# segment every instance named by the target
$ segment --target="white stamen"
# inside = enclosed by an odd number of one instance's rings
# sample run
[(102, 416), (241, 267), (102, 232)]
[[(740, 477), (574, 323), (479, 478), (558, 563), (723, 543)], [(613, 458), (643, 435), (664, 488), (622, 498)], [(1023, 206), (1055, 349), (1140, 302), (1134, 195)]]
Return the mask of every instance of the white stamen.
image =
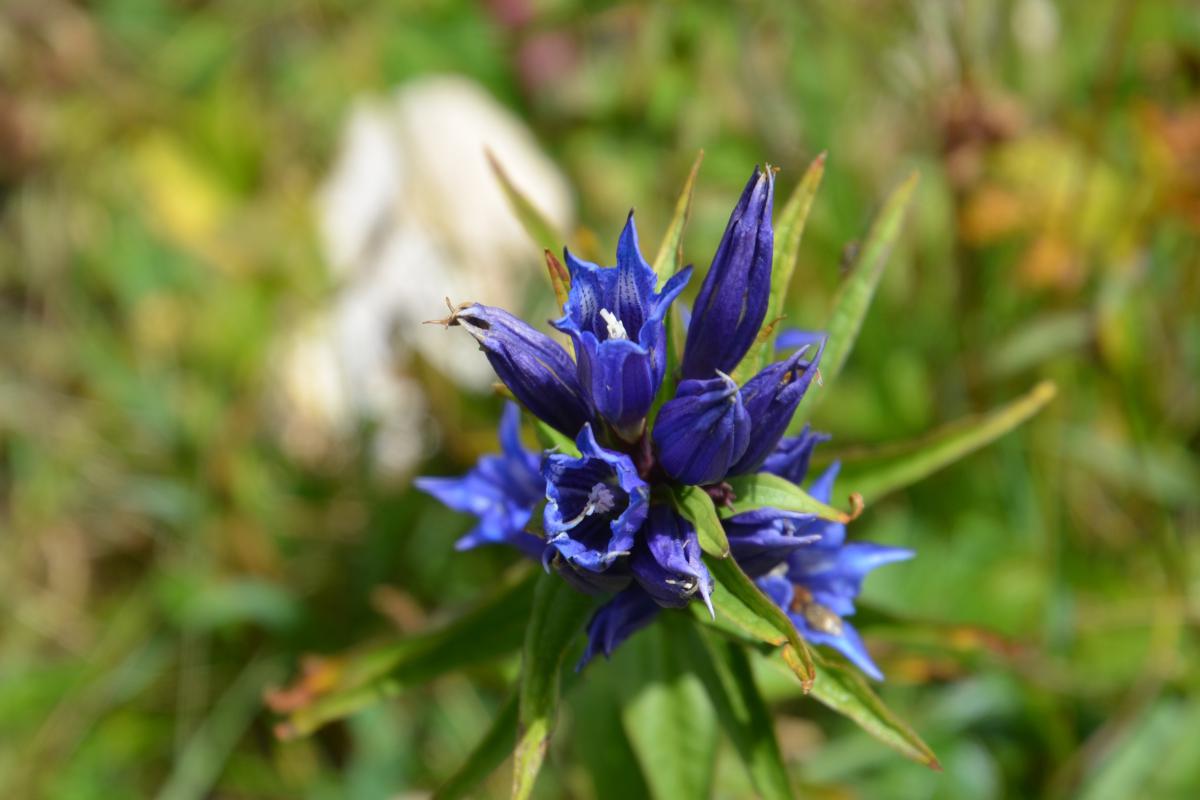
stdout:
[(612, 312), (607, 309), (601, 308), (599, 314), (606, 324), (609, 339), (628, 339), (628, 335), (623, 324)]
[(616, 504), (616, 499), (610, 487), (603, 483), (597, 483), (591, 489), (587, 500), (581, 512), (574, 518), (565, 522), (563, 526), (565, 530), (572, 528), (578, 524), (584, 519), (594, 513), (605, 513), (613, 509)]

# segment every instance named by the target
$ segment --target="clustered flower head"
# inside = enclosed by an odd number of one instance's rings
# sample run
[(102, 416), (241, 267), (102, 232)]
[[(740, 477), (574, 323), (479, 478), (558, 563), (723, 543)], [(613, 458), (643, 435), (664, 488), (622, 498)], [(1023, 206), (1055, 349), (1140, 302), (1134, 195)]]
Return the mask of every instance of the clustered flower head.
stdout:
[[(694, 526), (671, 503), (669, 489), (698, 485), (720, 504), (734, 500), (727, 478), (766, 471), (798, 484), (805, 480), (814, 446), (829, 437), (809, 431), (784, 439), (797, 407), (816, 376), (826, 337), (796, 330), (780, 334), (778, 345), (789, 354), (739, 385), (731, 376), (759, 338), (771, 296), (774, 172), (769, 168), (755, 169), (732, 214), (696, 299), (676, 373), (668, 382), (666, 315), (692, 276), (688, 266), (662, 282), (641, 254), (632, 211), (620, 236), (615, 267), (601, 267), (564, 252), (570, 283), (562, 317), (551, 324), (569, 337), (575, 357), (553, 339), (501, 309), (471, 302), (454, 309), (445, 324), (462, 327), (476, 339), (501, 381), (526, 410), (573, 441), (577, 452), (530, 452), (519, 443), (519, 409), (510, 403), (501, 422), (502, 454), (486, 456), (463, 478), (420, 478), (416, 484), (452, 508), (478, 516), (480, 524), (457, 543), (460, 550), (486, 544), (507, 544), (540, 561), (580, 591), (613, 596), (593, 615), (581, 667), (597, 653), (608, 655), (626, 638), (652, 621), (661, 608), (683, 607), (695, 599), (710, 605), (713, 585)], [(911, 557), (910, 551), (845, 540), (845, 525), (804, 514), (767, 508), (732, 515), (723, 521), (733, 559), (788, 616), (807, 640), (837, 649), (871, 677), (881, 677), (854, 628), (846, 622), (867, 572), (882, 564)], [(809, 488), (813, 497), (828, 503), (838, 468), (835, 463)], [(530, 532), (533, 512), (544, 501), (540, 531)], [(675, 388), (652, 417), (663, 384)]]

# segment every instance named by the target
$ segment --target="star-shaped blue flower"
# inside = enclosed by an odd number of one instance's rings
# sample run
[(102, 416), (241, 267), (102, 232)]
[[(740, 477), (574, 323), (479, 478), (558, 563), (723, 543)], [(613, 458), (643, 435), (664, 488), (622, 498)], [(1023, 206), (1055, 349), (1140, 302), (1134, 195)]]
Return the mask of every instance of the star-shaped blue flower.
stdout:
[(608, 268), (578, 259), (568, 251), (563, 251), (571, 282), (563, 317), (552, 324), (570, 336), (575, 345), (579, 382), (589, 393), (597, 412), (625, 441), (634, 441), (641, 435), (643, 422), (661, 385), (666, 367), (666, 338), (664, 320), (667, 309), (687, 284), (692, 268), (680, 270), (667, 281), (661, 292), (656, 292), (657, 275), (640, 253), (634, 217), (631, 211), (618, 242), (616, 267)]
[(453, 509), (479, 517), (479, 524), (456, 542), (456, 549), (465, 550), (484, 545), (501, 544), (513, 546), (532, 557), (540, 557), (545, 545), (542, 539), (525, 531), (533, 511), (544, 495), (544, 483), (540, 468), (540, 454), (527, 450), (520, 442), (520, 412), (517, 404), (507, 403), (500, 424), (501, 453), (482, 456), (472, 470), (460, 478), (422, 477), (415, 479), (415, 485)]

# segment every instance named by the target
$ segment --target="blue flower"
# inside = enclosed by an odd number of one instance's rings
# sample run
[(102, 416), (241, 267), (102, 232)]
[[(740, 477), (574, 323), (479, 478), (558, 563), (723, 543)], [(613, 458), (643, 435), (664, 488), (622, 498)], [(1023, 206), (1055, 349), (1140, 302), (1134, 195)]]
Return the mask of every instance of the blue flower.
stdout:
[(652, 434), (658, 453), (659, 462), (670, 476), (684, 484), (703, 485), (720, 481), (745, 451), (750, 441), (751, 419), (743, 404), (742, 396), (733, 380), (722, 373), (708, 380), (685, 380), (679, 386), (675, 397), (664, 404), (656, 419)]
[(524, 448), (520, 442), (519, 409), (514, 403), (507, 403), (500, 425), (501, 453), (482, 456), (472, 470), (460, 478), (419, 477), (414, 484), (452, 509), (477, 516), (480, 523), (456, 542), (456, 549), (465, 550), (487, 544), (504, 544), (516, 547), (531, 557), (540, 557), (546, 542), (524, 530), (534, 509), (545, 495), (545, 483), (540, 470), (540, 456)]
[(785, 561), (792, 552), (820, 540), (821, 534), (808, 530), (816, 519), (815, 515), (764, 508), (735, 515), (725, 520), (723, 524), (733, 557), (746, 574), (753, 578), (764, 576)]
[(619, 239), (616, 268), (602, 268), (563, 251), (572, 282), (562, 318), (552, 324), (571, 337), (575, 345), (579, 382), (589, 394), (596, 411), (627, 441), (634, 441), (641, 435), (644, 422), (664, 377), (666, 365), (666, 340), (663, 316), (690, 279), (691, 267), (679, 271), (666, 282), (661, 293), (655, 292), (657, 276), (640, 254), (632, 211)]
[(797, 407), (817, 373), (817, 365), (824, 349), (825, 338), (821, 338), (814, 357), (806, 360), (807, 346), (782, 361), (771, 364), (749, 380), (741, 390), (741, 396), (751, 422), (749, 445), (729, 470), (729, 474), (738, 475), (756, 471), (776, 448), (791, 421)]
[(711, 596), (713, 581), (701, 558), (701, 550), (694, 526), (666, 505), (653, 505), (634, 550), (630, 564), (635, 579), (657, 604), (664, 607), (685, 607), (694, 596), (699, 595), (712, 614)]
[(817, 444), (825, 442), (831, 438), (828, 434), (813, 432), (807, 423), (798, 436), (781, 439), (775, 450), (765, 459), (761, 467), (762, 471), (774, 474), (797, 484), (802, 483), (807, 474), (812, 454)]
[(504, 310), (471, 302), (455, 309), (445, 324), (462, 326), (478, 341), (497, 375), (519, 401), (535, 415), (566, 435), (574, 437), (591, 416), (591, 407), (576, 377), (576, 367), (569, 355), (560, 345)]
[[(870, 677), (881, 681), (883, 676), (870, 657), (859, 634), (844, 618), (855, 613), (854, 599), (859, 595), (864, 578), (873, 569), (884, 564), (908, 559), (916, 555), (910, 550), (867, 543), (846, 543), (844, 524), (822, 520), (814, 520), (797, 529), (799, 533), (821, 536), (816, 542), (794, 549), (779, 566), (758, 581), (759, 586), (778, 605), (785, 610), (803, 637), (812, 643), (829, 646), (837, 650)], [(839, 466), (835, 463), (813, 483), (808, 492), (818, 500), (829, 502)]]
[(616, 648), (634, 633), (650, 624), (662, 609), (640, 585), (634, 584), (617, 594), (595, 612), (588, 625), (588, 640), (586, 649), (575, 670), (581, 670), (599, 652), (608, 658)]
[[(756, 168), (733, 212), (690, 315), (680, 306), (687, 333), (674, 396), (664, 398), (650, 431), (646, 424), (668, 368), (665, 316), (690, 278), (691, 267), (677, 272), (657, 291), (657, 276), (641, 255), (632, 211), (618, 241), (616, 267), (604, 268), (563, 252), (571, 281), (561, 318), (551, 324), (572, 339), (574, 358), (553, 340), (503, 310), (471, 302), (455, 309), (446, 324), (462, 326), (478, 341), (500, 379), (527, 410), (576, 442), (580, 455), (551, 451), (540, 457), (520, 446), (516, 406), (508, 406), (501, 426), (502, 454), (483, 457), (464, 478), (420, 478), (417, 485), (453, 508), (477, 515), (480, 524), (457, 543), (460, 550), (486, 543), (507, 543), (540, 560), (582, 592), (615, 594), (592, 618), (583, 665), (597, 653), (610, 654), (619, 643), (650, 622), (662, 607), (682, 608), (698, 597), (710, 608), (713, 586), (693, 524), (668, 505), (650, 504), (652, 490), (702, 485), (719, 502), (735, 501), (727, 477), (763, 471), (799, 484), (804, 479), (815, 445), (829, 438), (806, 427), (798, 437), (782, 438), (813, 379), (825, 346), (825, 334), (787, 330), (778, 337), (778, 349), (790, 353), (739, 386), (729, 376), (757, 340), (768, 306), (772, 270), (774, 174)], [(837, 648), (868, 674), (879, 676), (855, 630), (847, 622), (866, 573), (880, 564), (911, 557), (911, 551), (845, 541), (845, 526), (804, 514), (764, 508), (734, 515), (723, 523), (733, 558), (788, 614), (808, 640)], [(828, 503), (837, 465), (815, 481), (809, 493)], [(544, 496), (544, 540), (526, 531), (532, 512)]]
[(681, 373), (684, 379), (710, 379), (717, 371), (732, 372), (755, 341), (766, 314), (770, 293), (773, 241), (772, 215), (774, 174), (769, 167), (763, 171), (756, 168), (731, 216), (694, 306), (685, 344)]
[(629, 456), (603, 448), (597, 442), (590, 425), (585, 425), (576, 439), (580, 457), (555, 452), (547, 457), (543, 466), (547, 503), (543, 517), (548, 547), (543, 558), (547, 566), (570, 567), (574, 573), (566, 576), (579, 585), (600, 591), (618, 588), (629, 581), (627, 565), (623, 562), (613, 571), (614, 564), (632, 552), (636, 535), (648, 513), (649, 486), (639, 475)]

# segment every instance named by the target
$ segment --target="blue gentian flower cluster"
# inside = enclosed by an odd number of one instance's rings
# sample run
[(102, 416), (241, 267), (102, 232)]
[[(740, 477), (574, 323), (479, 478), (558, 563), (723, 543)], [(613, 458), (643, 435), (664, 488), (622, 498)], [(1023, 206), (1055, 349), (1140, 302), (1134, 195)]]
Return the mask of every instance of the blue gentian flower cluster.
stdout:
[[(601, 267), (564, 252), (570, 283), (562, 317), (551, 324), (570, 338), (574, 357), (556, 341), (503, 310), (473, 302), (456, 307), (444, 324), (463, 327), (479, 344), (501, 381), (527, 411), (575, 442), (578, 454), (556, 451), (532, 452), (519, 443), (519, 409), (510, 403), (501, 422), (502, 454), (486, 456), (463, 478), (420, 478), (417, 485), (452, 508), (477, 516), (480, 524), (456, 544), (461, 549), (503, 543), (539, 560), (582, 592), (613, 595), (590, 620), (588, 645), (580, 667), (598, 653), (606, 655), (665, 608), (684, 607), (695, 598), (711, 607), (713, 580), (703, 562), (696, 530), (656, 488), (687, 485), (703, 487), (719, 504), (732, 501), (728, 478), (763, 471), (802, 483), (815, 445), (829, 437), (806, 430), (797, 437), (783, 438), (796, 409), (816, 376), (825, 336), (796, 330), (779, 335), (779, 344), (791, 353), (739, 385), (731, 376), (759, 338), (770, 299), (773, 240), (774, 170), (756, 168), (735, 208), (696, 299), (686, 334), (674, 392), (650, 418), (668, 369), (666, 315), (691, 278), (692, 267), (683, 268), (659, 286), (657, 274), (642, 257), (632, 211), (619, 238), (616, 267)], [(847, 621), (866, 572), (878, 565), (912, 556), (909, 551), (845, 541), (845, 526), (795, 512), (761, 509), (731, 516), (724, 523), (733, 558), (790, 617), (807, 640), (835, 648), (870, 676), (881, 677), (854, 629)], [(828, 502), (837, 465), (813, 482), (811, 494)], [(543, 503), (541, 526), (530, 526), (535, 509)]]

